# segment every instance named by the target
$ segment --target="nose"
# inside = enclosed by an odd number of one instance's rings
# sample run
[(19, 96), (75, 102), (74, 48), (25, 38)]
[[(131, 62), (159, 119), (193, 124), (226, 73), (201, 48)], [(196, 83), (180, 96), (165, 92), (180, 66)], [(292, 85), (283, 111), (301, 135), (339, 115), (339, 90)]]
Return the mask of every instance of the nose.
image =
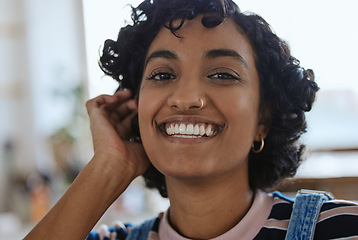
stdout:
[(172, 93), (169, 97), (167, 102), (169, 107), (179, 111), (186, 111), (190, 110), (201, 109), (206, 106), (207, 102), (204, 92), (200, 84), (200, 80), (191, 78), (189, 79), (179, 79)]

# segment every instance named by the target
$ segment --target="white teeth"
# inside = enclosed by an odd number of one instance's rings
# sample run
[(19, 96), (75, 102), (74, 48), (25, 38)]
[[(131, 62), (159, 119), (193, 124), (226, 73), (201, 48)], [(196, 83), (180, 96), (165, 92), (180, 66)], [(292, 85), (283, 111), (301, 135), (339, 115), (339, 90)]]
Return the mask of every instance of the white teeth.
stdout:
[(209, 125), (206, 129), (206, 135), (209, 136), (210, 136), (211, 131), (211, 127)]
[(199, 135), (200, 133), (199, 126), (197, 123), (194, 128), (194, 135)]
[(175, 126), (171, 125), (170, 126), (166, 128), (166, 131), (168, 135), (173, 135), (175, 132), (174, 127)]
[(166, 134), (173, 137), (192, 138), (198, 138), (206, 136), (206, 137), (210, 137), (215, 135), (216, 133), (213, 126), (214, 125), (201, 123), (202, 124), (187, 124), (187, 125), (183, 123), (169, 123), (171, 124), (167, 124), (165, 130), (166, 130)]
[(204, 125), (200, 125), (199, 129), (199, 133), (200, 135), (204, 135), (206, 131), (205, 130), (205, 126)]
[(192, 135), (194, 132), (194, 128), (193, 124), (188, 124), (186, 128), (186, 134), (188, 135)]
[(186, 128), (185, 124), (181, 123), (183, 124), (180, 124), (179, 129), (179, 133), (181, 134), (185, 134), (186, 132)]

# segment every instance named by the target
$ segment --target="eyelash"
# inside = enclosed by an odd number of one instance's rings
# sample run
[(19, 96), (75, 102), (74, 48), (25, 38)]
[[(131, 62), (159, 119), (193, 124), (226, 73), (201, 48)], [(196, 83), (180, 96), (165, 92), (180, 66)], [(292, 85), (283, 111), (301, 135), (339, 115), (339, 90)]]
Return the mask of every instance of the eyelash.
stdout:
[[(147, 80), (162, 81), (176, 79), (176, 76), (171, 73), (167, 72), (162, 72), (158, 71), (160, 72), (154, 72), (150, 74), (147, 78)], [(155, 78), (159, 76), (162, 76), (165, 75), (168, 77), (164, 79), (161, 79), (163, 78), (157, 79)]]
[[(239, 81), (241, 80), (240, 77), (234, 75), (226, 72), (216, 72), (216, 73), (208, 75), (208, 78), (212, 78), (216, 79), (227, 80)], [(213, 76), (217, 75), (216, 76), (216, 77)]]
[[(149, 80), (158, 81), (163, 81), (176, 79), (176, 76), (173, 74), (169, 72), (161, 71), (156, 71), (152, 73), (145, 79)], [(238, 76), (236, 76), (230, 73), (224, 72), (216, 72), (216, 73), (208, 75), (207, 77), (211, 79), (217, 79), (223, 81), (225, 80), (230, 81), (239, 81), (242, 79)], [(156, 78), (159, 77), (159, 79)]]

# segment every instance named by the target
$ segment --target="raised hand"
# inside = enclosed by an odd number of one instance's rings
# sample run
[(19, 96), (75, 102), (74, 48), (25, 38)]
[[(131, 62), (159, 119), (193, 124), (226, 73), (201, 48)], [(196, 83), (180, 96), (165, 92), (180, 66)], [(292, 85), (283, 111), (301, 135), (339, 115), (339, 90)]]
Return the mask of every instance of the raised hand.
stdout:
[(66, 192), (46, 216), (41, 221), (24, 239), (28, 240), (47, 239), (57, 240), (66, 239), (84, 239), (102, 215), (108, 208), (125, 190), (134, 178), (144, 173), (149, 166), (149, 162), (141, 143), (133, 143), (128, 141), (131, 134), (131, 130), (130, 123), (137, 110), (137, 104), (131, 97), (131, 91), (120, 91), (112, 96), (104, 95), (95, 98), (87, 102), (87, 107), (90, 118), (94, 149), (94, 156), (84, 168)]
[(137, 111), (137, 105), (135, 100), (131, 98), (132, 93), (128, 90), (119, 91), (113, 95), (101, 95), (87, 102), (87, 108), (90, 118), (94, 149), (95, 156), (112, 161), (110, 164), (114, 167), (129, 170), (136, 176), (143, 174), (149, 165), (149, 162), (141, 144), (129, 142), (129, 139), (132, 134), (131, 129), (131, 121)]

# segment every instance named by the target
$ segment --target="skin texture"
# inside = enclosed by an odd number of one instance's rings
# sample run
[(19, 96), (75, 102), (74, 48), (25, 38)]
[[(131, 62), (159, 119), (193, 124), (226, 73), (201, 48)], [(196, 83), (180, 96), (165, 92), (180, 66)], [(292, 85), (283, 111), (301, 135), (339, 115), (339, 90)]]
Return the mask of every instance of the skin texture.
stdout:
[[(247, 39), (231, 20), (227, 20), (217, 27), (208, 29), (202, 26), (200, 16), (186, 23), (178, 32), (179, 38), (175, 37), (168, 29), (163, 28), (149, 47), (139, 98), (139, 124), (144, 148), (152, 164), (165, 175), (171, 204), (170, 211), (170, 222), (183, 236), (199, 239), (203, 239), (218, 236), (233, 227), (245, 214), (251, 205), (253, 194), (249, 187), (248, 178), (248, 155), (253, 141), (265, 136), (266, 125), (260, 124), (259, 106), (260, 102), (258, 74), (256, 70), (253, 51)], [(163, 133), (161, 126), (165, 123), (211, 123), (219, 129), (215, 137), (191, 138), (172, 137)], [(204, 103), (201, 109), (201, 98)], [(199, 230), (194, 226), (200, 226)]]
[[(112, 96), (105, 95), (94, 98), (87, 103), (93, 138), (94, 156), (81, 172), (69, 189), (42, 221), (27, 235), (24, 239), (84, 239), (105, 211), (125, 190), (134, 179), (144, 173), (151, 161), (155, 167), (165, 175), (170, 202), (169, 221), (176, 230), (184, 236), (195, 239), (204, 239), (213, 238), (224, 233), (237, 224), (246, 214), (252, 203), (254, 195), (248, 184), (248, 156), (252, 142), (266, 136), (267, 125), (261, 124), (260, 115), (259, 81), (254, 59), (254, 53), (247, 39), (232, 21), (227, 20), (215, 28), (204, 28), (200, 22), (202, 16), (198, 16), (184, 25), (177, 33), (183, 38), (177, 38), (165, 28), (161, 30), (149, 48), (138, 102), (134, 100), (131, 91), (120, 91)], [(168, 137), (164, 134), (160, 127), (165, 123), (211, 123), (217, 131), (213, 136), (194, 139)], [(129, 142), (130, 132), (130, 122), (137, 110), (143, 145)]]

